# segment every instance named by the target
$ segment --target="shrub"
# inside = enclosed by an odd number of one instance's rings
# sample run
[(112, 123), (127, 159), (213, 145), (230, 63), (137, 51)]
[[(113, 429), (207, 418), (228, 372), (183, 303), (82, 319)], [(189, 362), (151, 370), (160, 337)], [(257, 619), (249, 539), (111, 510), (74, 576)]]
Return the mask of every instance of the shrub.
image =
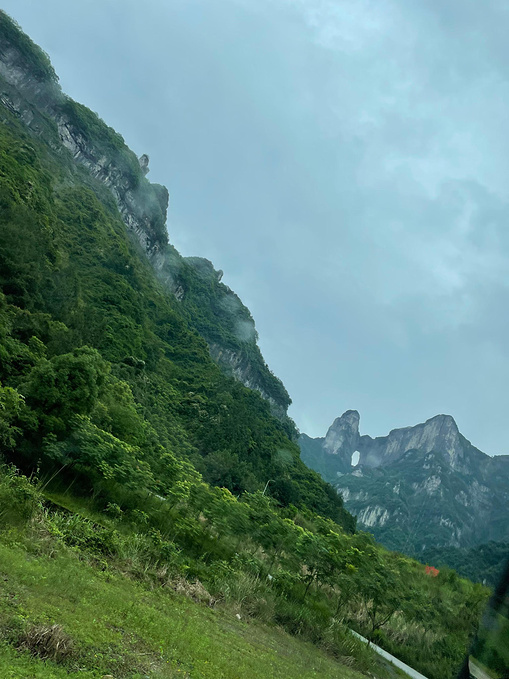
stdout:
[(67, 545), (79, 548), (97, 554), (103, 554), (108, 556), (112, 556), (117, 553), (120, 539), (118, 532), (109, 528), (104, 528), (95, 524), (91, 521), (76, 514), (55, 513), (49, 519), (49, 526), (54, 535), (61, 538)]
[(28, 523), (42, 506), (40, 494), (35, 485), (26, 476), (22, 475), (13, 467), (0, 467), (0, 526), (17, 525)]

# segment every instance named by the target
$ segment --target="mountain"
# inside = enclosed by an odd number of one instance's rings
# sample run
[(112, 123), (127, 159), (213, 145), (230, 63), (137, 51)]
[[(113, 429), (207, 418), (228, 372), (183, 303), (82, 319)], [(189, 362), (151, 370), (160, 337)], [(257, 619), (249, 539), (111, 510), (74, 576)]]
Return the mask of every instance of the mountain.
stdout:
[(63, 94), (49, 59), (42, 51), (33, 47), (27, 37), (12, 29), (12, 25), (4, 15), (0, 20), (0, 29), (3, 37), (0, 49), (1, 104), (16, 117), (32, 135), (44, 140), (66, 165), (71, 161), (84, 169), (106, 188), (113, 199), (128, 230), (137, 240), (160, 278), (180, 303), (183, 315), (207, 341), (212, 356), (226, 372), (258, 392), (267, 400), (278, 417), (284, 418), (291, 400), (281, 381), (272, 374), (259, 351), (254, 321), (249, 311), (234, 292), (221, 282), (222, 271), (215, 271), (210, 261), (198, 257), (184, 258), (167, 242), (166, 217), (169, 198), (167, 188), (144, 179), (150, 168), (147, 154), (138, 158), (128, 149), (120, 135), (106, 125), (92, 112)]
[[(467, 548), (489, 541), (503, 541), (509, 539), (509, 456), (490, 457), (472, 445), (459, 431), (454, 419), (448, 415), (438, 415), (416, 426), (392, 430), (387, 436), (374, 438), (359, 433), (359, 412), (350, 410), (334, 421), (324, 438), (313, 439), (302, 433), (299, 442), (302, 460), (337, 488), (349, 510), (357, 516), (360, 527), (371, 532), (387, 547), (414, 554), (431, 547), (448, 547)], [(358, 464), (352, 465), (353, 453), (358, 453)]]
[(447, 547), (430, 547), (419, 554), (420, 561), (431, 564), (440, 569), (444, 566), (454, 569), (457, 573), (473, 582), (483, 583), (495, 589), (501, 581), (509, 556), (509, 542), (491, 542), (469, 548)]
[[(354, 522), (333, 490), (300, 461), (295, 425), (286, 414), (290, 399), (281, 381), (271, 373), (260, 352), (253, 318), (236, 294), (221, 281), (222, 274), (206, 258), (182, 257), (170, 243), (166, 223), (169, 194), (165, 187), (148, 182), (149, 158), (135, 156), (118, 133), (87, 108), (63, 94), (48, 56), (4, 13), (0, 14), (0, 386), (14, 403), (9, 435), (0, 433), (0, 453), (28, 469), (36, 467), (41, 459), (46, 472), (60, 459), (65, 468), (78, 468), (77, 456), (99, 436), (116, 450), (120, 460), (130, 448), (131, 472), (146, 468), (162, 485), (169, 472), (160, 461), (165, 451), (189, 461), (211, 484), (227, 487), (237, 494), (263, 488), (270, 478), (270, 494), (283, 504), (306, 505), (353, 529)], [(85, 380), (84, 399), (71, 405), (70, 381)], [(114, 474), (105, 449), (104, 474)], [(0, 395), (0, 417), (7, 412)]]

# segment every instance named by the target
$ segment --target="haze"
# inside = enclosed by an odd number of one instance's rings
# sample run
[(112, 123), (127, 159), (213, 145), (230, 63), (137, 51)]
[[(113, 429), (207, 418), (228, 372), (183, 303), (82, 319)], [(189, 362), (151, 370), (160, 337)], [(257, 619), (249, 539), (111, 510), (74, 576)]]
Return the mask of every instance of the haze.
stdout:
[(313, 436), (323, 435), (334, 418), (350, 407), (361, 411), (361, 432), (383, 436), (392, 428), (415, 424), (439, 413), (451, 414), (470, 441), (489, 454), (509, 453), (506, 437), (509, 372), (509, 273), (509, 126), (509, 6), (506, 2), (467, 0), (356, 0), (176, 0), (126, 1), (5, 0), (2, 7), (49, 53), (65, 92), (94, 110), (123, 136), (135, 152), (150, 154), (150, 179), (170, 188), (169, 238), (183, 254), (207, 256), (253, 312), (266, 362), (285, 384), (294, 402), (290, 412), (300, 429)]

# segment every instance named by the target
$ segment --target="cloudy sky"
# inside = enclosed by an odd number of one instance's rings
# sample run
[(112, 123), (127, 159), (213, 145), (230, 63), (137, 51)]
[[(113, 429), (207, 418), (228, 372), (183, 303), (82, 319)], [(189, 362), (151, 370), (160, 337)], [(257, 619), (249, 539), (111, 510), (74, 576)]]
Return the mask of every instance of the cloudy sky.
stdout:
[(290, 412), (300, 429), (314, 436), (323, 435), (334, 418), (350, 407), (360, 410), (362, 434), (383, 435), (393, 428), (415, 424), (441, 412), (453, 415), (465, 436), (489, 454), (509, 453), (508, 425), (509, 343), (509, 4), (504, 0), (263, 0), (6, 0), (1, 5), (50, 55), (65, 91), (97, 112), (139, 153), (150, 154), (150, 179), (168, 185), (171, 201), (168, 227), (171, 240), (184, 255), (204, 255), (225, 272), (224, 281), (238, 293), (254, 314), (266, 361), (286, 385), (294, 401)]

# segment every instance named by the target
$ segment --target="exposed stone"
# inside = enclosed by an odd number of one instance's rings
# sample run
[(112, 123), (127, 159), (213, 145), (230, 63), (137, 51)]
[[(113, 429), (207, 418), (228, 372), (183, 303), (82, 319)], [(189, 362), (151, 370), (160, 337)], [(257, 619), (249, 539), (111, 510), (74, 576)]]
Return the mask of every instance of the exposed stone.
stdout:
[[(35, 76), (21, 53), (13, 45), (3, 44), (0, 48), (0, 74), (6, 91), (2, 93), (1, 101), (9, 110), (14, 111), (28, 128), (39, 136), (48, 130), (49, 120), (56, 124), (60, 143), (71, 153), (76, 163), (85, 166), (93, 176), (103, 183), (111, 192), (128, 229), (134, 233), (149, 256), (154, 256), (168, 240), (165, 229), (166, 213), (162, 192), (167, 196), (167, 190), (157, 185), (158, 189), (140, 176), (140, 182), (133, 178), (131, 169), (123, 166), (114, 155), (108, 157), (98, 150), (95, 140), (87, 135), (86, 131), (75, 126), (66, 111), (67, 100), (56, 81), (42, 80)], [(139, 160), (143, 175), (148, 171), (148, 156), (144, 155)], [(125, 146), (125, 153), (136, 158)], [(44, 134), (45, 138), (51, 139), (51, 134)]]
[(350, 465), (352, 456), (357, 449), (359, 438), (359, 425), (360, 417), (358, 411), (354, 410), (348, 410), (340, 417), (335, 420), (327, 432), (323, 446), (326, 453), (332, 455), (336, 455)]
[[(332, 483), (343, 497), (347, 509), (357, 516), (359, 527), (368, 529), (390, 548), (417, 553), (432, 541), (435, 546), (470, 546), (491, 540), (509, 540), (509, 456), (490, 457), (477, 449), (461, 435), (453, 418), (447, 415), (438, 415), (416, 426), (392, 430), (387, 436), (375, 438), (358, 435), (359, 417), (357, 411), (349, 411), (334, 421), (325, 438), (311, 439), (303, 433), (299, 440), (303, 459)], [(348, 457), (355, 448), (360, 452), (359, 466), (348, 466)]]
[(213, 359), (230, 374), (247, 387), (256, 391), (270, 404), (273, 414), (282, 419), (286, 414), (286, 408), (275, 400), (263, 387), (259, 376), (255, 367), (248, 357), (240, 352), (226, 348), (214, 342), (209, 344), (210, 353)]
[(140, 168), (144, 176), (148, 175), (149, 169), (149, 156), (146, 154), (144, 154), (139, 157), (138, 161), (139, 161)]
[(175, 288), (174, 293), (175, 298), (180, 302), (184, 299), (185, 295), (185, 291), (183, 286), (180, 285)]
[(359, 441), (360, 465), (367, 465), (373, 467), (389, 464), (399, 459), (409, 450), (418, 450), (422, 452), (428, 452), (436, 450), (447, 454), (453, 468), (460, 467), (463, 451), (458, 428), (453, 418), (448, 415), (438, 415), (417, 426), (391, 430), (388, 436), (373, 439), (368, 436), (362, 436)]
[(388, 510), (380, 506), (373, 506), (375, 507), (368, 506), (359, 513), (358, 518), (359, 522), (366, 527), (383, 526), (386, 524), (390, 517)]

